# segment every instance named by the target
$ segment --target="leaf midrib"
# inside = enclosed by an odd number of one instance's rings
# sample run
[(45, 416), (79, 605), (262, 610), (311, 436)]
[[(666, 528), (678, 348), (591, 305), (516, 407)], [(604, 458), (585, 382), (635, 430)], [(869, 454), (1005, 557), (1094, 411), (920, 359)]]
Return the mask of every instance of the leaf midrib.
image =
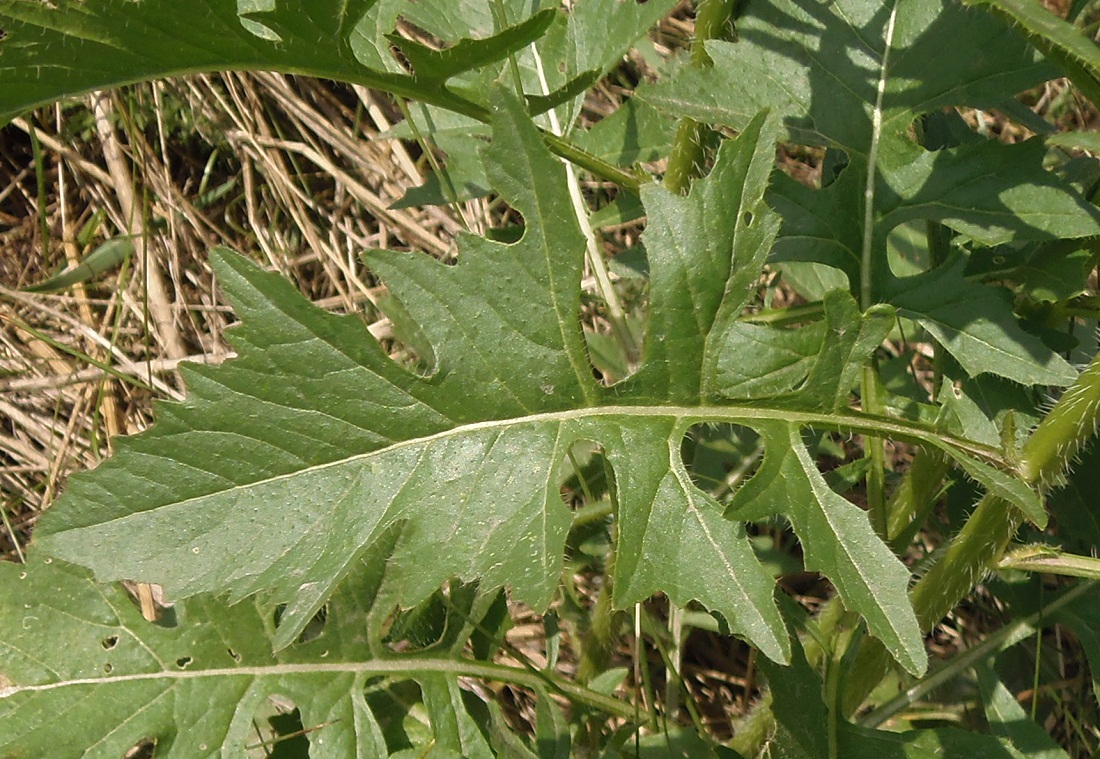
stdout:
[[(404, 448), (425, 445), (452, 437), (489, 430), (552, 422), (560, 423), (605, 417), (671, 418), (675, 423), (675, 430), (682, 432), (695, 423), (742, 423), (752, 427), (752, 422), (779, 421), (836, 432), (875, 435), (913, 443), (954, 448), (1011, 473), (1014, 469), (997, 448), (972, 440), (938, 432), (930, 426), (908, 420), (894, 419), (856, 412), (812, 412), (762, 406), (733, 405), (727, 406), (682, 406), (612, 405), (550, 412), (520, 417), (484, 421), (462, 425), (430, 435), (407, 439), (386, 447), (299, 469), (286, 473), (187, 498), (157, 507), (176, 506), (288, 479), (357, 461), (365, 461)], [(141, 511), (124, 514), (97, 524), (101, 526), (134, 517)]]
[[(0, 701), (26, 693), (34, 693), (83, 686), (102, 686), (163, 680), (173, 684), (178, 681), (218, 678), (264, 678), (327, 673), (334, 674), (398, 675), (410, 678), (438, 673), (478, 677), (531, 686), (548, 684), (542, 673), (491, 663), (456, 658), (411, 655), (365, 661), (293, 663), (173, 671), (167, 670), (111, 676), (76, 678), (31, 685), (15, 685), (0, 689)], [(634, 705), (569, 682), (555, 680), (550, 684), (553, 688), (578, 701), (626, 718), (635, 718)]]

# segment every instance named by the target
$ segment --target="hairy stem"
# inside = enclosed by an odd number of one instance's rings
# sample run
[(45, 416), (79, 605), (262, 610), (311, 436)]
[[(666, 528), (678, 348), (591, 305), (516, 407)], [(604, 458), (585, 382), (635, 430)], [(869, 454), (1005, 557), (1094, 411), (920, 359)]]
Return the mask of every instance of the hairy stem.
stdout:
[[(983, 497), (963, 528), (955, 537), (940, 560), (913, 586), (910, 597), (922, 630), (927, 632), (959, 603), (1002, 556), (1023, 520), (1022, 514), (1004, 500), (988, 494)], [(1061, 397), (1021, 450), (1020, 474), (1030, 484), (1042, 486), (1061, 477), (1076, 455), (1094, 433), (1100, 418), (1100, 353)], [(890, 658), (881, 643), (876, 640), (864, 646), (848, 684), (844, 706), (847, 714), (853, 713), (886, 673)]]
[(1019, 467), (1021, 475), (1030, 482), (1046, 488), (1059, 483), (1083, 447), (1095, 433), (1100, 416), (1100, 353), (1080, 375), (1077, 381), (1062, 396), (1051, 411), (1042, 421), (1022, 449)]
[(921, 449), (914, 457), (904, 477), (895, 490), (888, 506), (888, 521), (886, 535), (895, 553), (901, 554), (912, 540), (929, 515), (935, 504), (949, 466), (949, 459), (940, 451)]
[[(678, 194), (686, 194), (693, 180), (704, 173), (705, 151), (704, 143), (707, 127), (690, 118), (685, 117), (680, 121), (668, 163), (664, 180), (665, 189)], [(706, 41), (724, 36), (735, 4), (734, 0), (701, 0), (697, 5), (695, 24), (695, 36), (691, 50), (691, 66), (699, 69), (708, 67), (713, 64), (705, 47)]]

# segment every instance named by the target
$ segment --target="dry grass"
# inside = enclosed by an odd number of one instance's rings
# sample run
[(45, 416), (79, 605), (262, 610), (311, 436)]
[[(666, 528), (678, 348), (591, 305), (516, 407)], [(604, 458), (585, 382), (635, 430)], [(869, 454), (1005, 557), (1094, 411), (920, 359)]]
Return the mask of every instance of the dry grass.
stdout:
[[(307, 296), (327, 309), (362, 312), (376, 337), (388, 338), (388, 324), (372, 306), (379, 290), (359, 261), (359, 251), (373, 247), (418, 249), (445, 259), (459, 226), (454, 213), (440, 208), (387, 210), (407, 188), (422, 182), (422, 168), (401, 142), (380, 137), (399, 117), (388, 102), (367, 91), (269, 74), (228, 74), (161, 83), (95, 96), (18, 120), (0, 135), (0, 296), (0, 478), (5, 519), (0, 544), (4, 557), (16, 560), (37, 517), (60, 492), (69, 473), (91, 467), (110, 452), (112, 438), (148, 427), (153, 398), (180, 399), (183, 389), (175, 367), (182, 361), (220, 362), (231, 355), (222, 335), (232, 316), (219, 300), (205, 252), (223, 244), (252, 256), (295, 281)], [(127, 266), (58, 295), (25, 294), (19, 289), (44, 280), (53, 269), (81, 258), (98, 242), (119, 235), (135, 235), (137, 251)], [(485, 205), (475, 201), (462, 210), (467, 218), (484, 219)]]

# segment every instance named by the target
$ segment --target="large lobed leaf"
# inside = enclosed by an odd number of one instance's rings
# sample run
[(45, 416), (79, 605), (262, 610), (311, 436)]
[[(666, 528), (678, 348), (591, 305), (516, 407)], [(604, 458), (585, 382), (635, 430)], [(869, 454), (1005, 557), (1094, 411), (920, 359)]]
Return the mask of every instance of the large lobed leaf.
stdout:
[(721, 149), (714, 171), (685, 199), (648, 189), (652, 313), (640, 373), (618, 386), (604, 389), (593, 380), (578, 320), (584, 241), (574, 223), (563, 168), (546, 150), (519, 103), (501, 92), (493, 100), (494, 136), (486, 157), (493, 183), (526, 221), (523, 238), (513, 246), (465, 236), (458, 266), (445, 266), (423, 255), (376, 251), (367, 258), (418, 326), (431, 355), (430, 376), (415, 375), (391, 362), (356, 317), (322, 313), (301, 298), (288, 283), (232, 254), (215, 252), (214, 267), (243, 324), (231, 331), (238, 358), (221, 367), (188, 367), (188, 401), (161, 405), (153, 431), (119, 443), (117, 455), (92, 474), (77, 476), (35, 533), (39, 549), (93, 568), (99, 577), (160, 581), (173, 596), (225, 590), (233, 601), (264, 590), (289, 605), (274, 641), (287, 646), (379, 536), (402, 530), (389, 566), (402, 604), (415, 604), (453, 575), (511, 589), (514, 597), (543, 608), (555, 592), (571, 518), (558, 493), (557, 467), (574, 441), (591, 440), (602, 446), (615, 473), (619, 546), (613, 600), (620, 608), (662, 590), (678, 604), (700, 601), (775, 660), (786, 660), (789, 642), (772, 598), (773, 583), (754, 556), (742, 525), (693, 484), (680, 458), (681, 439), (694, 422), (739, 422), (763, 432), (768, 454), (756, 489), (769, 482), (766, 512), (787, 515), (807, 548), (808, 564), (825, 572), (905, 667), (918, 672), (926, 663), (922, 640), (906, 596), (907, 572), (873, 533), (863, 512), (828, 489), (800, 440), (803, 425), (886, 434), (944, 447), (973, 476), (1041, 517), (1038, 501), (1014, 479), (978, 459), (997, 458), (989, 447), (941, 438), (919, 426), (854, 415), (846, 409), (847, 387), (889, 320), (887, 314), (861, 316), (847, 295), (830, 300), (828, 332), (807, 334), (820, 350), (800, 363), (812, 385), (784, 373), (770, 385), (729, 373), (744, 334), (732, 328), (754, 285), (778, 222), (763, 200), (773, 158), (775, 122), (761, 115)]
[[(137, 743), (155, 744), (156, 756), (189, 759), (245, 755), (245, 747), (259, 743), (256, 723), (262, 720), (268, 698), (296, 707), (309, 739), (313, 759), (376, 759), (391, 755), (385, 735), (401, 739), (392, 728), (383, 733), (382, 724), (399, 716), (370, 703), (363, 690), (372, 678), (416, 679), (429, 714), (421, 751), (434, 744), (439, 755), (494, 756), (461, 702), (454, 659), (374, 658), (367, 644), (366, 617), (376, 587), (369, 582), (386, 558), (378, 553), (330, 600), (323, 630), (314, 638), (272, 655), (270, 612), (248, 602), (230, 608), (218, 599), (202, 595), (175, 604), (158, 624), (146, 621), (123, 588), (96, 583), (88, 571), (38, 556), (25, 565), (0, 563), (0, 585), (6, 590), (0, 602), (0, 755), (57, 758), (122, 757)], [(442, 698), (446, 708), (432, 708)]]
[(77, 0), (44, 3), (37, 0), (0, 0), (0, 124), (32, 107), (96, 89), (194, 72), (236, 70), (273, 70), (352, 82), (442, 105), (478, 118), (486, 117), (482, 104), (459, 97), (445, 86), (446, 80), (471, 68), (498, 61), (535, 40), (560, 15), (549, 8), (483, 39), (458, 39), (452, 47), (435, 53), (406, 40), (398, 40), (414, 72), (406, 74), (388, 52), (397, 16), (417, 9), (406, 0), (312, 0), (308, 3), (256, 0), (198, 0), (188, 3), (185, 13), (173, 0), (106, 0), (89, 6)]
[[(761, 108), (772, 108), (781, 118), (792, 141), (827, 146), (837, 160), (827, 163), (822, 189), (811, 189), (780, 175), (770, 200), (784, 219), (775, 252), (777, 261), (811, 261), (841, 270), (863, 303), (890, 302), (929, 329), (972, 376), (986, 371), (1026, 384), (1069, 384), (1076, 374), (1066, 362), (1018, 325), (1006, 300), (994, 288), (963, 281), (961, 268), (952, 262), (908, 280), (896, 277), (887, 263), (887, 237), (896, 226), (914, 220), (939, 221), (980, 245), (1100, 234), (1100, 213), (1069, 185), (1042, 168), (1044, 150), (1038, 140), (1015, 146), (980, 139), (977, 144), (926, 149), (910, 136), (923, 133), (922, 117), (942, 118), (942, 108), (961, 104), (987, 109), (1054, 75), (1053, 69), (1038, 63), (1023, 37), (997, 20), (948, 0), (850, 0), (824, 5), (787, 0), (752, 0), (738, 23), (738, 43), (708, 42), (713, 68), (688, 70), (638, 94), (662, 109), (738, 129)], [(966, 56), (943, 56), (950, 48), (970, 51)], [(960, 301), (964, 289), (972, 302)]]

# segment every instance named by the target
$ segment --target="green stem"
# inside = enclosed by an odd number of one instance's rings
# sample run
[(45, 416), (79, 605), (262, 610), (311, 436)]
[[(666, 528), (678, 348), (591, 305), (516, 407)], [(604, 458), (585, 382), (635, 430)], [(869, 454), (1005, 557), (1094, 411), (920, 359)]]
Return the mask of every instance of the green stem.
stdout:
[(549, 149), (558, 156), (603, 179), (618, 185), (622, 188), (636, 194), (643, 185), (652, 181), (646, 175), (621, 168), (585, 151), (566, 139), (540, 128), (544, 140)]
[[(870, 462), (866, 479), (866, 493), (871, 524), (879, 536), (885, 538), (888, 530), (888, 520), (885, 493), (885, 454), (883, 441), (880, 437), (864, 436), (864, 444), (865, 456)], [(882, 414), (885, 408), (884, 400), (881, 396), (876, 362), (872, 356), (862, 368), (861, 385), (861, 405), (864, 410), (876, 414)]]
[[(464, 115), (483, 123), (491, 122), (491, 112), (486, 107), (455, 94), (444, 86), (436, 87), (426, 87), (413, 76), (373, 71), (366, 71), (346, 80), (351, 83), (386, 92), (398, 98), (416, 100)], [(584, 150), (566, 139), (540, 128), (544, 140), (551, 151), (593, 174), (633, 192), (637, 192), (643, 184), (649, 181), (648, 177), (625, 170)], [(288, 73), (315, 75), (312, 71), (288, 71)]]
[(1095, 434), (1100, 416), (1100, 354), (1098, 354), (1042, 421), (1023, 448), (1019, 465), (1020, 473), (1026, 480), (1044, 487), (1049, 487), (1061, 481), (1070, 465), (1090, 438)]
[(693, 180), (703, 174), (705, 155), (703, 143), (706, 127), (685, 116), (679, 123), (672, 150), (668, 162), (664, 179), (664, 186), (671, 192), (682, 195), (687, 194)]
[[(928, 632), (963, 599), (1004, 554), (1024, 518), (1018, 510), (1002, 499), (986, 494), (938, 562), (916, 583), (909, 595), (922, 631)], [(1075, 456), (1094, 433), (1100, 417), (1100, 354), (1098, 354), (1063, 395), (1026, 443), (1021, 452), (1020, 474), (1030, 484), (1043, 485), (1062, 476)], [(845, 713), (852, 714), (886, 673), (890, 658), (882, 644), (876, 640), (865, 646), (853, 671), (845, 697)]]
[(560, 693), (576, 703), (583, 704), (628, 721), (635, 717), (635, 705), (589, 689), (564, 678), (555, 677), (547, 673), (493, 663), (456, 658), (444, 658), (428, 655), (411, 654), (357, 662), (326, 662), (278, 664), (266, 666), (197, 670), (152, 672), (108, 677), (91, 677), (38, 685), (19, 685), (0, 690), (0, 701), (19, 694), (105, 684), (116, 685), (121, 682), (202, 680), (208, 678), (215, 682), (230, 678), (329, 673), (336, 675), (361, 673), (370, 676), (394, 676), (409, 679), (428, 674), (447, 674), (463, 677), (474, 677), (535, 688), (545, 685), (549, 677)]
[(949, 468), (949, 460), (942, 451), (921, 449), (914, 457), (905, 475), (890, 499), (888, 510), (887, 537), (895, 553), (901, 554), (913, 539), (935, 506), (945, 476)]
[(1097, 582), (1086, 582), (1071, 588), (1053, 602), (1027, 617), (1015, 619), (986, 637), (978, 644), (953, 657), (949, 662), (908, 689), (899, 694), (860, 720), (859, 724), (865, 727), (876, 727), (952, 679), (963, 673), (976, 663), (1005, 650), (1035, 634), (1044, 618), (1096, 588)]
[[(684, 118), (680, 122), (670, 155), (663, 184), (671, 193), (686, 194), (693, 180), (703, 174), (705, 166), (705, 152), (704, 141), (708, 127), (690, 118)], [(705, 47), (706, 41), (723, 37), (730, 22), (736, 0), (700, 0), (697, 5), (695, 24), (695, 36), (691, 50), (691, 66), (699, 70), (713, 64)]]

